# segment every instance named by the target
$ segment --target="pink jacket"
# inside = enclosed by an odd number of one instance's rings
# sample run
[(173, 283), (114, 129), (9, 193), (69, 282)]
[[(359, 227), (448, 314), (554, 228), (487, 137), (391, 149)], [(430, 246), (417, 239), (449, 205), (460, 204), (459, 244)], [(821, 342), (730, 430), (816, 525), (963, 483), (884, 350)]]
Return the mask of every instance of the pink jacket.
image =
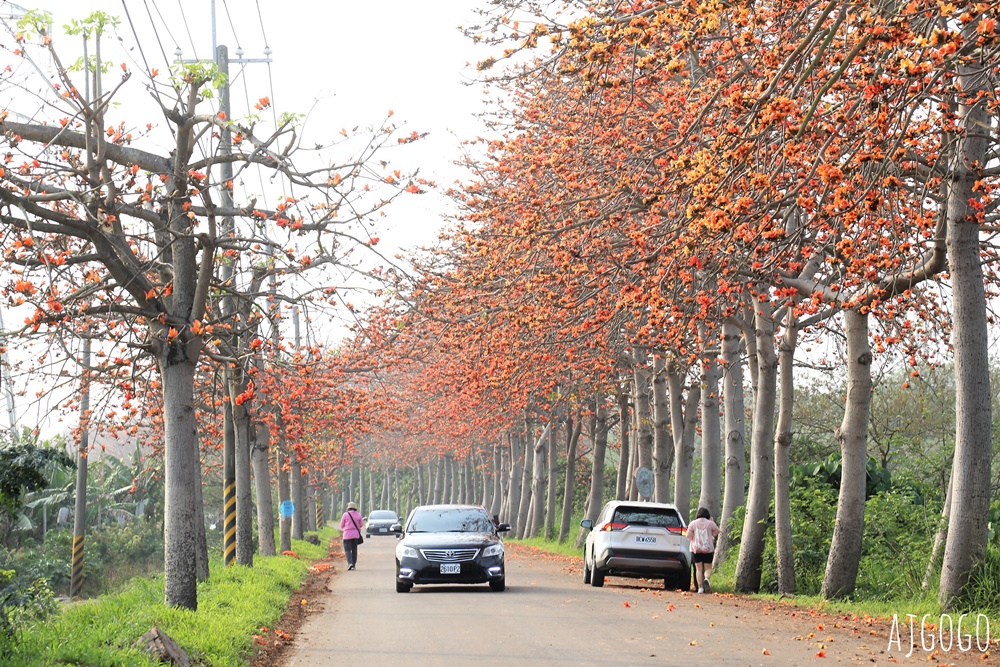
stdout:
[(340, 522), (340, 526), (343, 539), (357, 539), (360, 535), (360, 530), (363, 526), (363, 517), (357, 510), (348, 510), (343, 515)]

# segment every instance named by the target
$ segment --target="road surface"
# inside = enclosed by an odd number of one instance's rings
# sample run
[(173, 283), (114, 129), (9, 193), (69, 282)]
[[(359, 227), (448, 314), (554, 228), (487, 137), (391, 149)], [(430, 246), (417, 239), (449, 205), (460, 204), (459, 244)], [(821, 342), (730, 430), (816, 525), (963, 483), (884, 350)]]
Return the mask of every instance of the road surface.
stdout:
[(369, 537), (359, 549), (358, 569), (347, 572), (344, 559), (335, 561), (337, 570), (325, 599), (309, 602), (323, 608), (303, 623), (283, 661), (284, 667), (467, 665), (541, 665), (550, 666), (677, 665), (687, 667), (808, 665), (995, 664), (993, 655), (982, 661), (979, 651), (924, 652), (918, 644), (911, 656), (908, 629), (903, 634), (901, 648), (888, 651), (888, 629), (857, 620), (716, 594), (706, 595), (647, 589), (642, 581), (609, 577), (604, 588), (583, 585), (579, 562), (541, 555), (526, 548), (507, 545), (507, 591), (493, 593), (488, 586), (418, 586), (406, 594), (394, 592), (394, 537)]

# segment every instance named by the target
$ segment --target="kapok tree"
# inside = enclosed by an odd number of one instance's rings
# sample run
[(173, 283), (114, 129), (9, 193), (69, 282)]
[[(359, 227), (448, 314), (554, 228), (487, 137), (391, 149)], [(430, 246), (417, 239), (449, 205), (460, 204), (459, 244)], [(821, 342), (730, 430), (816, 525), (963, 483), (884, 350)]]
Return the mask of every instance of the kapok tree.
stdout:
[[(291, 116), (268, 130), (265, 123), (242, 124), (206, 107), (216, 87), (225, 83), (213, 65), (174, 64), (165, 82), (157, 69), (138, 68), (161, 116), (137, 123), (126, 115), (141, 106), (123, 96), (135, 82), (134, 70), (124, 61), (120, 77), (107, 89), (106, 55), (81, 61), (80, 68), (66, 66), (58, 53), (48, 14), (28, 13), (20, 23), (14, 61), (5, 75), (10, 87), (26, 88), (39, 75), (41, 89), (14, 102), (22, 107), (0, 111), (0, 127), (8, 143), (7, 161), (0, 174), (0, 226), (8, 265), (17, 267), (16, 290), (45, 293), (47, 299), (28, 319), (23, 335), (41, 334), (79, 319), (99, 324), (130, 340), (134, 349), (155, 359), (161, 380), (164, 428), (165, 522), (165, 601), (169, 605), (197, 608), (195, 527), (202, 523), (195, 504), (195, 488), (199, 483), (194, 391), (196, 365), (226, 326), (214, 301), (237, 288), (220, 280), (217, 266), (224, 255), (280, 262), (289, 274), (340, 261), (369, 238), (363, 230), (351, 236), (350, 229), (387, 202), (371, 193), (370, 182), (381, 183), (380, 169), (366, 170), (373, 154), (385, 146), (396, 129), (391, 124), (378, 127), (347, 160), (296, 164)], [(224, 161), (270, 171), (304, 196), (287, 197), (271, 210), (249, 205), (220, 206), (215, 195), (219, 188), (233, 189), (233, 183), (213, 180), (212, 169)], [(98, 38), (115, 27), (112, 17), (96, 13), (73, 29), (86, 38)], [(222, 152), (219, 139), (226, 133), (233, 135), (233, 151)], [(224, 234), (222, 219), (233, 218), (240, 233)], [(42, 76), (44, 60), (52, 63), (56, 76), (51, 80)], [(154, 146), (170, 144), (159, 153)]]

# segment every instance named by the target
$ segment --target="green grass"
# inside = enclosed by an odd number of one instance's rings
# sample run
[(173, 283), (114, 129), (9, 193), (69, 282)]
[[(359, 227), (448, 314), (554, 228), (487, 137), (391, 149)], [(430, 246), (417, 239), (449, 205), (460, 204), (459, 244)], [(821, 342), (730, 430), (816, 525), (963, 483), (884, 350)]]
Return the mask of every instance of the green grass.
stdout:
[(175, 640), (195, 664), (216, 667), (246, 667), (252, 654), (253, 638), (265, 626), (270, 626), (281, 617), (292, 594), (306, 577), (311, 563), (326, 556), (335, 531), (328, 526), (319, 532), (321, 546), (294, 539), (292, 548), (301, 558), (287, 556), (255, 557), (253, 567), (223, 567), (221, 559), (212, 560), (209, 579), (198, 586), (198, 611), (166, 607), (163, 603), (163, 577), (136, 579), (119, 593), (67, 606), (53, 619), (24, 631), (12, 654), (1, 658), (7, 667), (30, 667), (59, 664), (93, 667), (157, 667), (158, 663), (132, 645), (154, 625)]
[(583, 549), (574, 547), (575, 533), (571, 531), (571, 535), (567, 541), (563, 543), (538, 537), (518, 540), (514, 539), (504, 540), (509, 542), (526, 545), (544, 550), (549, 552), (567, 556), (571, 556), (582, 557)]

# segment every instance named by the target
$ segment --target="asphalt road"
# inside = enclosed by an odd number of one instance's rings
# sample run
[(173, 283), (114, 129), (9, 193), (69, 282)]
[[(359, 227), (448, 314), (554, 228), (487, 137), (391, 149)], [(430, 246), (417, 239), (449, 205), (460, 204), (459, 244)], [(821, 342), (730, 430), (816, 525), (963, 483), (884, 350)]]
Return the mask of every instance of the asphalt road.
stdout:
[(682, 665), (686, 667), (827, 664), (975, 664), (979, 654), (929, 654), (917, 649), (908, 659), (909, 641), (904, 635), (903, 650), (887, 652), (887, 633), (862, 622), (722, 596), (644, 589), (642, 581), (609, 577), (604, 589), (583, 585), (579, 566), (564, 559), (545, 558), (523, 548), (507, 548), (507, 591), (493, 593), (488, 586), (419, 586), (404, 595), (394, 592), (394, 537), (369, 538), (360, 548), (357, 570), (348, 572), (340, 559), (326, 599), (309, 602), (324, 607), (301, 627), (284, 667), (329, 667), (335, 665), (477, 665)]

